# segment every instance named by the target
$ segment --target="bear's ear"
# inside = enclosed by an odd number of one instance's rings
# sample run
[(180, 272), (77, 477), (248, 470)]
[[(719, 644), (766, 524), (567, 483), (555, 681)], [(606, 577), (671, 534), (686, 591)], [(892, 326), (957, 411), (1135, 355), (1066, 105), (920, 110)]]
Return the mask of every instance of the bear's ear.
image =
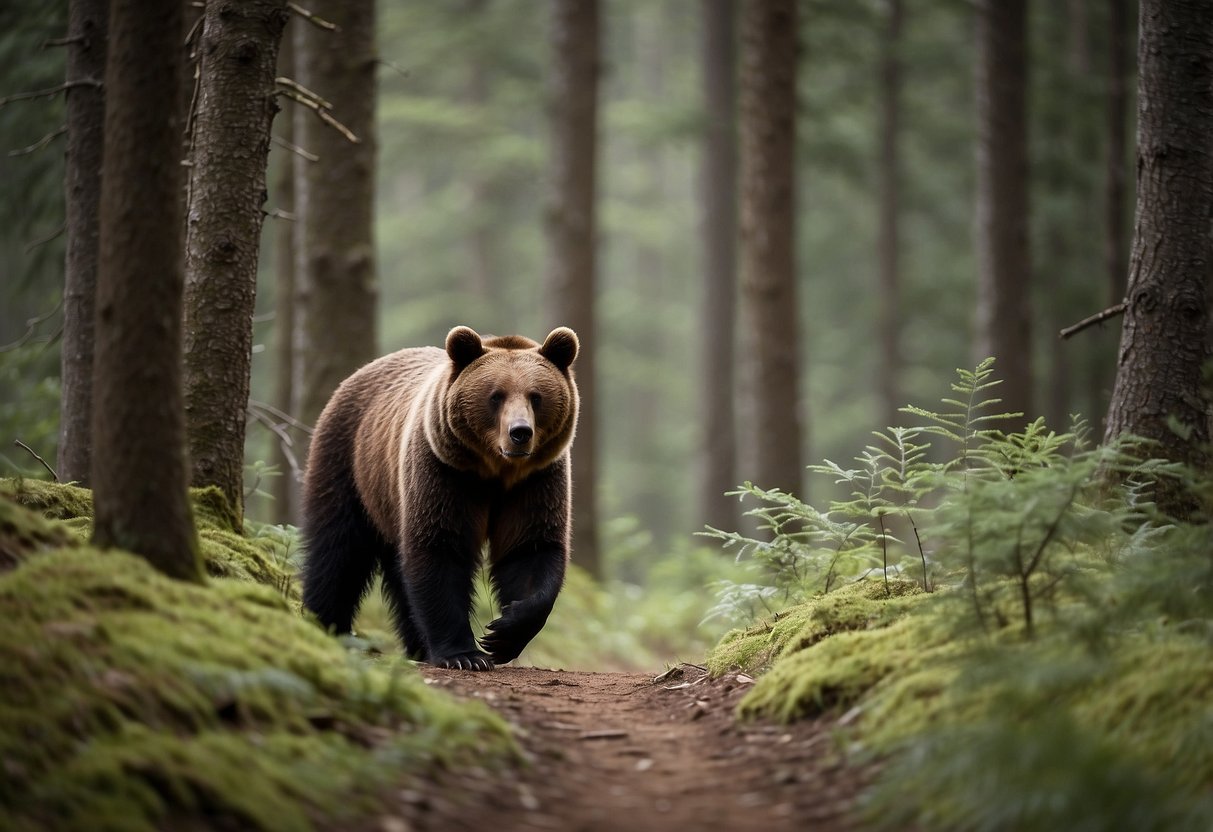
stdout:
[(445, 343), (446, 352), (453, 362), (457, 371), (460, 371), (486, 352), (479, 334), (469, 327), (465, 326), (457, 326), (448, 333)]
[(579, 348), (579, 341), (574, 331), (566, 327), (560, 327), (555, 329), (548, 335), (539, 351), (541, 355), (550, 361), (563, 371), (567, 370), (575, 359)]

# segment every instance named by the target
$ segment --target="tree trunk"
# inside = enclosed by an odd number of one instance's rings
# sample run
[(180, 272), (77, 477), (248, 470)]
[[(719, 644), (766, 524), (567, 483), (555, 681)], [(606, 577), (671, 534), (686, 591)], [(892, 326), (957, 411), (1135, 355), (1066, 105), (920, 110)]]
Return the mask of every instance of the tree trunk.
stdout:
[(704, 431), (700, 442), (701, 470), (698, 484), (700, 521), (721, 530), (738, 529), (737, 501), (725, 493), (739, 484), (736, 471), (735, 352), (737, 273), (737, 211), (736, 4), (734, 0), (703, 0), (703, 92), (707, 119), (701, 163), (703, 263), (704, 285), (700, 345), (699, 409)]
[(198, 544), (187, 499), (184, 418), (181, 371), (182, 257), (180, 227), (181, 142), (180, 96), (182, 4), (147, 0), (131, 0), (111, 8), (105, 83), (106, 101), (95, 341), (92, 479), (95, 505), (94, 544), (119, 547), (141, 554), (162, 572), (181, 579), (202, 580)]
[(308, 10), (340, 27), (337, 31), (325, 31), (313, 25), (296, 26), (296, 81), (333, 104), (333, 116), (352, 131), (358, 141), (353, 144), (303, 106), (296, 106), (294, 127), (298, 145), (320, 158), (315, 164), (296, 159), (296, 210), (299, 239), (295, 277), (295, 328), (292, 414), (309, 425), (314, 424), (331, 394), (348, 375), (377, 355), (377, 293), (373, 233), (375, 150), (374, 121), (377, 60), (374, 41), (375, 7), (373, 0), (322, 0), (308, 4)]
[(1032, 374), (1030, 324), (1030, 262), (1028, 232), (1028, 175), (1026, 121), (1026, 0), (979, 0), (977, 7), (977, 103), (978, 125), (977, 170), (977, 254), (978, 264), (977, 359), (993, 356), (997, 361), (995, 372), (1004, 382), (998, 389), (1002, 410), (1032, 416)]
[[(1140, 7), (1137, 152), (1137, 197), (1134, 232), (1116, 381), (1108, 416), (1106, 440), (1127, 432), (1157, 441), (1156, 453), (1168, 459), (1202, 466), (1207, 462), (1202, 446), (1209, 442), (1208, 398), (1200, 372), (1208, 354), (1206, 284), (1211, 252), (1208, 223), (1213, 211), (1213, 156), (1208, 149), (1213, 130), (1213, 5), (1175, 0), (1142, 0)], [(1182, 436), (1167, 423), (1173, 418), (1189, 430)]]
[[(64, 288), (64, 326), (61, 350), (61, 383), (60, 424), (57, 469), (60, 481), (90, 485), (92, 397), (95, 304), (98, 262), (99, 210), (104, 139), (104, 92), (99, 86), (76, 86), (66, 92), (67, 145), (65, 178), (66, 226), (67, 237)], [(90, 79), (100, 84), (105, 74), (106, 50), (107, 0), (70, 0), (69, 6), (67, 82)]]
[[(274, 226), (275, 315), (274, 320), (275, 386), (274, 403), (282, 412), (290, 413), (292, 406), (292, 378), (293, 368), (295, 253), (298, 243), (298, 221), (295, 205), (295, 155), (288, 151), (278, 161), (275, 191), (279, 211), (290, 216), (282, 216)], [(294, 446), (286, 447), (284, 438), (272, 437), (272, 461), (281, 475), (273, 480), (270, 489), (274, 499), (273, 514), (274, 522), (281, 524), (298, 524), (299, 473), (296, 469), (300, 462)], [(278, 76), (292, 78), (295, 74), (293, 54), (294, 25), (289, 20), (279, 53)], [(293, 118), (277, 119), (277, 133), (287, 144), (294, 144)], [(293, 437), (298, 434), (288, 425), (282, 425), (286, 436)]]
[(878, 168), (880, 203), (878, 237), (879, 285), (878, 337), (880, 348), (877, 376), (882, 426), (893, 426), (899, 422), (898, 408), (903, 405), (899, 382), (901, 374), (901, 334), (902, 322), (899, 225), (899, 147), (901, 80), (902, 68), (900, 56), (903, 15), (902, 0), (887, 0), (887, 16), (881, 47), (880, 88), (880, 154)]
[(747, 384), (752, 410), (749, 427), (754, 454), (751, 479), (758, 485), (801, 494), (802, 427), (799, 412), (800, 356), (795, 258), (795, 191), (797, 20), (795, 0), (744, 3), (741, 24), (740, 162), (741, 180), (741, 322)]
[(546, 287), (550, 305), (549, 324), (570, 326), (577, 332), (581, 345), (575, 367), (581, 403), (573, 461), (573, 555), (575, 562), (596, 576), (602, 577), (598, 538), (596, 501), (598, 476), (596, 366), (597, 343), (594, 310), (596, 279), (596, 181), (598, 84), (600, 68), (600, 14), (598, 0), (554, 0), (552, 40), (551, 143), (553, 178), (547, 219), (549, 248)]
[(199, 96), (193, 131), (185, 268), (185, 402), (193, 487), (219, 486), (239, 518), (243, 516), (243, 463), (251, 365), (252, 330), (271, 123), (278, 109), (275, 88), (277, 52), (288, 13), (285, 0), (212, 0), (206, 7), (202, 29)]

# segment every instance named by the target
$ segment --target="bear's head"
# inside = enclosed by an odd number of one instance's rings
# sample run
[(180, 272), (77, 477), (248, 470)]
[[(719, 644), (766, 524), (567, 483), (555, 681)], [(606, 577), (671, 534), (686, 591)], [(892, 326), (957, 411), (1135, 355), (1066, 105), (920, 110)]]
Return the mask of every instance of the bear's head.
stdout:
[(553, 330), (541, 345), (523, 336), (483, 338), (470, 327), (460, 326), (449, 331), (445, 346), (452, 367), (445, 397), (445, 419), (461, 447), (475, 457), (482, 473), (512, 482), (555, 461), (572, 442), (577, 417), (578, 397), (571, 367), (580, 347), (576, 334), (565, 326)]

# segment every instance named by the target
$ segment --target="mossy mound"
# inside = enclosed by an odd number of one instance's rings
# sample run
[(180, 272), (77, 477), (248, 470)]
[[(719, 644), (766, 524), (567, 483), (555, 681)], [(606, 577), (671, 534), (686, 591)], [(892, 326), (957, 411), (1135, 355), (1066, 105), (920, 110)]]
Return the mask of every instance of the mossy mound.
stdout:
[(457, 704), (427, 689), (411, 668), (398, 664), (372, 667), (348, 655), (339, 643), (295, 615), (272, 589), (221, 579), (204, 588), (163, 578), (141, 559), (124, 553), (79, 547), (40, 554), (0, 577), (0, 759), (7, 776), (0, 781), (0, 808), (15, 825), (32, 828), (163, 829), (176, 816), (228, 819), (240, 828), (307, 829), (312, 816), (364, 810), (378, 787), (402, 768), (475, 754), (505, 754), (511, 746), (505, 726), (485, 709)]
[(760, 621), (748, 629), (730, 631), (707, 656), (706, 664), (713, 675), (717, 676), (734, 669), (757, 672), (766, 668), (779, 656), (792, 654), (811, 646), (826, 637), (839, 633), (885, 627), (905, 614), (907, 609), (925, 597), (916, 582), (898, 579), (888, 581), (862, 580)]
[[(0, 482), (9, 499), (0, 495), (0, 547), (14, 552), (11, 569), (0, 573), (0, 826), (17, 830), (198, 828), (299, 830), (349, 823), (374, 811), (381, 795), (405, 773), (474, 759), (477, 765), (509, 760), (515, 752), (506, 724), (478, 703), (460, 703), (426, 687), (411, 665), (398, 659), (368, 662), (299, 616), (277, 587), (219, 577), (202, 586), (167, 579), (140, 558), (117, 550), (102, 551), (83, 544), (62, 524), (16, 506), (10, 495), (17, 490), (47, 514), (85, 521), (88, 492), (66, 486), (29, 487)], [(222, 514), (197, 512), (203, 523), (218, 534)], [(220, 554), (220, 563), (237, 562), (238, 555)]]
[[(207, 573), (213, 576), (242, 579), (274, 587), (288, 596), (297, 596), (297, 591), (288, 562), (290, 546), (283, 540), (269, 534), (248, 537), (240, 527), (236, 515), (219, 488), (190, 489), (190, 500)], [(0, 494), (48, 519), (64, 521), (63, 526), (82, 540), (87, 540), (92, 532), (93, 501), (91, 491), (80, 487), (30, 479), (0, 479)]]

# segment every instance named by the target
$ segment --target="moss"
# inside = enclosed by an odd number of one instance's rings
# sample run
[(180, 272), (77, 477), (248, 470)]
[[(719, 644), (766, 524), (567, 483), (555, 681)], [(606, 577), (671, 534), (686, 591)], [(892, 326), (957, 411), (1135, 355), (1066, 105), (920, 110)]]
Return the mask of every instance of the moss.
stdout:
[(0, 491), (0, 571), (11, 569), (31, 553), (42, 550), (67, 546), (74, 542), (73, 535), (60, 524), (53, 523), (36, 514), (23, 509), (4, 493)]
[[(471, 759), (504, 761), (514, 753), (506, 725), (485, 707), (459, 703), (426, 687), (411, 665), (397, 660), (369, 664), (296, 614), (277, 589), (243, 580), (217, 578), (204, 587), (166, 579), (135, 555), (80, 545), (26, 555), (16, 567), (0, 575), (0, 721), (0, 815), (11, 828), (159, 829), (177, 827), (179, 819), (223, 828), (302, 829), (372, 812), (383, 789), (403, 771)], [(1, 500), (25, 527), (41, 528), (47, 521)]]
[[(241, 532), (236, 515), (219, 489), (213, 487), (190, 489), (190, 498), (205, 565), (209, 576), (249, 580), (279, 589), (285, 595), (297, 597), (297, 590), (291, 578), (292, 571), (286, 561), (285, 546), (271, 537), (250, 538)], [(0, 494), (48, 519), (64, 521), (63, 526), (82, 541), (91, 537), (93, 507), (91, 491), (80, 487), (30, 479), (0, 480)]]
[(886, 626), (903, 615), (909, 607), (924, 597), (916, 582), (901, 580), (863, 580), (810, 600), (776, 616), (765, 619), (748, 629), (731, 631), (707, 656), (706, 663), (713, 675), (720, 675), (732, 669), (756, 672), (768, 667), (774, 659), (800, 651), (833, 634)]

